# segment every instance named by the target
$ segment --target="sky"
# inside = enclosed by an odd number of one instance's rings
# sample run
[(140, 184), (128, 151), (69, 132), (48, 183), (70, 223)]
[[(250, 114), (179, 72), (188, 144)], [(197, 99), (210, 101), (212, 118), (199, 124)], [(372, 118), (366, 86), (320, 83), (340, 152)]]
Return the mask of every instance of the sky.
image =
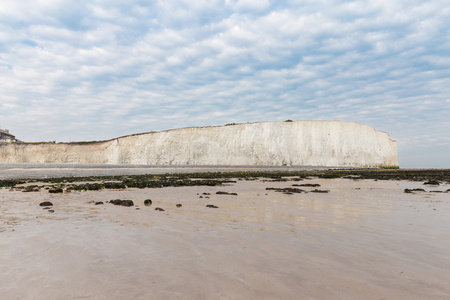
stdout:
[(195, 126), (222, 125), (232, 123), (295, 120), (336, 120), (357, 122), (387, 133), (397, 142), (400, 168), (450, 168), (450, 6), (447, 0), (379, 0), (375, 1), (287, 0), (195, 0), (164, 0), (159, 1), (123, 0), (60, 1), (50, 0), (0, 0), (0, 128), (7, 128), (20, 140), (28, 142), (45, 141), (61, 142), (103, 140), (136, 133)]

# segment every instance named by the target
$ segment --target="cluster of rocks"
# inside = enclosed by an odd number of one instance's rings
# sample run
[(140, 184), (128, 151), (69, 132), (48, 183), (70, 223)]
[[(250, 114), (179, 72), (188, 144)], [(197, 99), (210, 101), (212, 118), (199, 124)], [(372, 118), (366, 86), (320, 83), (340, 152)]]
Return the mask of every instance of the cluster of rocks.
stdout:
[[(281, 192), (285, 194), (304, 193), (312, 192), (315, 193), (328, 193), (330, 190), (324, 190), (314, 189), (309, 191), (295, 187), (319, 187), (321, 184), (309, 183), (304, 184), (293, 184), (294, 187), (280, 188), (271, 187), (267, 187), (266, 190), (273, 190), (277, 192)], [(105, 202), (108, 203), (119, 206), (132, 207), (136, 207), (136, 209), (140, 209), (132, 200), (126, 199), (114, 199)], [(40, 203), (40, 206), (44, 206), (44, 209), (48, 209), (49, 212), (54, 212), (54, 210), (49, 208), (54, 205), (51, 202), (47, 201)], [(234, 192), (217, 191), (215, 195), (224, 195), (237, 196), (238, 194)], [(148, 207), (152, 206), (153, 202), (151, 199), (144, 199), (144, 205)], [(59, 188), (53, 188), (48, 191), (51, 193), (61, 193), (64, 191)], [(211, 194), (205, 192), (199, 197), (202, 198), (204, 197), (209, 199)], [(206, 208), (219, 208), (219, 206), (212, 204), (206, 204)], [(162, 207), (155, 207), (155, 211), (165, 211)], [(105, 203), (102, 201), (95, 202), (91, 202), (97, 205), (102, 205)], [(405, 189), (405, 192), (416, 191), (420, 190), (425, 191), (422, 189), (415, 189), (411, 190)], [(182, 207), (182, 204), (179, 203), (175, 205), (178, 208)]]
[(53, 213), (54, 211), (54, 210), (50, 208), (53, 206), (53, 203), (48, 201), (44, 201), (46, 202), (42, 202), (39, 204), (42, 208), (43, 207), (44, 210), (48, 210), (48, 212)]
[[(106, 201), (106, 202), (111, 204), (120, 206), (131, 207), (135, 206), (134, 202), (132, 200), (122, 199), (112, 199), (114, 200)], [(53, 203), (48, 201), (44, 201), (46, 202), (41, 202), (39, 205), (53, 214), (54, 210), (49, 208), (53, 207)], [(152, 205), (153, 201), (151, 199), (147, 199), (145, 200), (144, 201), (144, 205), (148, 207)], [(105, 203), (101, 201), (97, 201), (99, 202), (92, 202), (96, 205), (102, 205)], [(218, 206), (209, 204), (205, 206), (207, 207), (214, 208), (218, 208)], [(157, 211), (165, 211), (163, 208), (159, 207), (155, 207), (156, 212)], [(178, 208), (182, 207), (182, 204), (179, 203), (175, 205)], [(136, 210), (140, 208), (136, 206)]]
[[(405, 190), (404, 188), (404, 193), (424, 192), (426, 192), (426, 190), (422, 188), (418, 188), (410, 189), (406, 188)], [(437, 180), (429, 180), (427, 181), (422, 184), (427, 185), (439, 186), (440, 184), (441, 183)], [(446, 193), (450, 192), (450, 189), (445, 190), (447, 191), (434, 190), (436, 191), (430, 191), (428, 192), (435, 193)]]
[(266, 190), (273, 190), (277, 192), (281, 192), (285, 194), (291, 195), (295, 193), (306, 193), (310, 192), (315, 193), (329, 193), (329, 190), (321, 190), (317, 189), (309, 190), (309, 191), (302, 189), (296, 187), (318, 187), (321, 185), (319, 184), (311, 183), (307, 183), (305, 184), (295, 184), (291, 185), (294, 187), (283, 188), (267, 187)]
[[(116, 205), (129, 207), (134, 206), (134, 202), (131, 200), (126, 200), (116, 199), (114, 200), (110, 200), (109, 203)], [(152, 205), (153, 203), (154, 202), (150, 199), (146, 199), (145, 201), (144, 199), (144, 205), (148, 207)], [(158, 211), (165, 211), (164, 209), (160, 207), (156, 207), (155, 210)], [(176, 207), (182, 207), (182, 204), (176, 204)], [(137, 209), (139, 209), (138, 207)]]

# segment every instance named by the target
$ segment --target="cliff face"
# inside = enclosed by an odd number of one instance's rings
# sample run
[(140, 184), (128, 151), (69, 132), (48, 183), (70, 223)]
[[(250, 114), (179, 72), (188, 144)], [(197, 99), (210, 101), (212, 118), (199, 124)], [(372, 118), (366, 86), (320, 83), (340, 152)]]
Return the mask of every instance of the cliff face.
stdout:
[(75, 163), (149, 164), (168, 165), (188, 164), (193, 165), (274, 165), (317, 166), (398, 166), (396, 141), (390, 140), (387, 133), (379, 132), (368, 126), (352, 122), (330, 121), (298, 121), (296, 122), (270, 122), (234, 125), (217, 127), (185, 128), (123, 137), (103, 142), (88, 144), (29, 144), (23, 143), (0, 145), (0, 162)]

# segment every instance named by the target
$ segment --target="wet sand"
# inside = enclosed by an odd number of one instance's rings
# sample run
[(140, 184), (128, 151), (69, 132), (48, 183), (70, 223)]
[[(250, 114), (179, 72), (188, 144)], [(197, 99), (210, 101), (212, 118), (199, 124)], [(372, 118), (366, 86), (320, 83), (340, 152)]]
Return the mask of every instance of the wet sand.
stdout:
[[(0, 188), (0, 299), (375, 299), (450, 299), (450, 200), (449, 193), (433, 193), (429, 191), (450, 189), (450, 185), (424, 186), (423, 182), (339, 179), (312, 179), (298, 182), (240, 181), (225, 186), (205, 187), (180, 187), (92, 191), (51, 194), (44, 190), (27, 193)], [(265, 188), (270, 187), (284, 188), (303, 183), (317, 183), (330, 193), (305, 193), (288, 195)], [(123, 207), (110, 204), (94, 205), (96, 201), (118, 199), (132, 199), (138, 207)], [(43, 201), (52, 201), (55, 213), (50, 213), (38, 205)], [(404, 194), (404, 188), (424, 188), (427, 192)], [(239, 195), (216, 195), (217, 191), (235, 192)], [(153, 199), (151, 207), (144, 206), (144, 199)], [(214, 204), (220, 208), (207, 208), (206, 204)], [(163, 212), (155, 211), (155, 207), (164, 208)], [(298, 187), (310, 191), (311, 187)]]

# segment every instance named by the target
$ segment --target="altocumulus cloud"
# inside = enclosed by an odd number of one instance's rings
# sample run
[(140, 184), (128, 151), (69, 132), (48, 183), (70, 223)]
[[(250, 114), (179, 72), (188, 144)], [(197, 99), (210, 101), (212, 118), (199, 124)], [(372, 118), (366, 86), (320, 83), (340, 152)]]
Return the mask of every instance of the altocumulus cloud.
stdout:
[(296, 0), (276, 1), (263, 0), (189, 1), (178, 0), (156, 1), (43, 1), (16, 1), (2, 0), (0, 6), (0, 125), (9, 128), (21, 139), (27, 141), (66, 141), (106, 139), (133, 133), (190, 126), (219, 125), (232, 122), (281, 121), (288, 119), (301, 120), (338, 120), (359, 122), (387, 132), (398, 141), (400, 165), (404, 167), (450, 167), (450, 10), (447, 1), (356, 1)]

